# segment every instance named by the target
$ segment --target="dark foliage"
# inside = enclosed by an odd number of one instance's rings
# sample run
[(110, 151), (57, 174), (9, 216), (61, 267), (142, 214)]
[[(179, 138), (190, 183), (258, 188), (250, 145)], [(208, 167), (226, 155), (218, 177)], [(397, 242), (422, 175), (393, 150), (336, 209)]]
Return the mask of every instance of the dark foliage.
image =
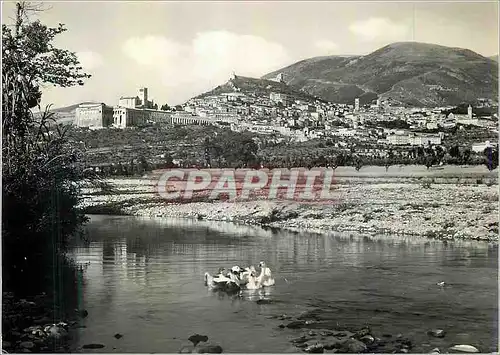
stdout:
[[(76, 207), (79, 201), (79, 191), (83, 181), (97, 182), (97, 178), (88, 173), (80, 163), (82, 152), (70, 146), (66, 138), (66, 130), (56, 125), (52, 115), (47, 109), (39, 119), (32, 114), (31, 109), (37, 105), (41, 96), (39, 85), (46, 83), (64, 87), (84, 84), (82, 80), (90, 76), (82, 72), (75, 54), (69, 51), (55, 48), (52, 43), (56, 36), (65, 31), (63, 25), (51, 29), (38, 21), (30, 22), (27, 16), (27, 6), (18, 2), (15, 29), (2, 25), (3, 93), (2, 111), (3, 143), (2, 149), (3, 157), (2, 232), (3, 267), (3, 286), (19, 293), (38, 292), (46, 284), (56, 285), (57, 275), (62, 275), (60, 258), (70, 236), (77, 232), (79, 227), (85, 221), (84, 217)], [(47, 277), (52, 282), (47, 284)]]

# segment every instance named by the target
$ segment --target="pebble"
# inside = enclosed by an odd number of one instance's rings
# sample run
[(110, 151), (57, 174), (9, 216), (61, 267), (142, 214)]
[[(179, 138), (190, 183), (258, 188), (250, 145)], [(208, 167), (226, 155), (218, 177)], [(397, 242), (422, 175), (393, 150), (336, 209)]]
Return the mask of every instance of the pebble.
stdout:
[(273, 303), (273, 301), (269, 299), (260, 299), (255, 302), (260, 305), (261, 304), (269, 304)]
[(366, 328), (363, 328), (357, 332), (355, 333), (355, 337), (358, 338), (360, 338), (368, 335), (372, 332), (371, 331), (368, 327), (364, 327)]
[(91, 344), (87, 344), (83, 345), (82, 349), (98, 349), (103, 348), (106, 346), (102, 344), (92, 343)]
[(288, 328), (293, 329), (297, 329), (302, 328), (305, 324), (305, 322), (301, 321), (292, 321), (285, 326)]
[(307, 346), (304, 350), (305, 352), (310, 353), (323, 353), (324, 351), (324, 346), (321, 344), (318, 343), (313, 345)]
[(366, 345), (362, 342), (356, 339), (352, 338), (351, 338), (342, 344), (342, 350), (351, 353), (362, 353), (366, 351), (367, 349)]
[(118, 333), (117, 333), (113, 336), (117, 339), (119, 339), (123, 337), (124, 336)]
[(444, 330), (440, 329), (433, 329), (428, 331), (428, 334), (434, 337), (440, 338), (444, 338), (446, 333)]
[(455, 345), (451, 347), (450, 346), (449, 350), (454, 351), (462, 352), (467, 353), (479, 353), (479, 351), (476, 347), (469, 345)]
[(31, 349), (35, 347), (35, 344), (31, 341), (24, 341), (20, 343), (20, 347), (23, 348), (27, 349)]
[(184, 347), (183, 345), (179, 351), (179, 353), (183, 354), (184, 353), (192, 353), (193, 349), (194, 351), (194, 346), (192, 345), (184, 345)]
[(190, 341), (196, 346), (198, 343), (203, 342), (207, 342), (208, 340), (208, 336), (204, 335), (196, 334), (192, 335), (187, 339)]
[(202, 354), (205, 353), (222, 353), (223, 351), (222, 347), (219, 345), (206, 344), (208, 345), (203, 344), (205, 345), (197, 346), (195, 349), (196, 353)]
[(359, 340), (368, 345), (373, 343), (375, 341), (374, 337), (368, 334), (369, 335), (366, 335), (360, 338)]

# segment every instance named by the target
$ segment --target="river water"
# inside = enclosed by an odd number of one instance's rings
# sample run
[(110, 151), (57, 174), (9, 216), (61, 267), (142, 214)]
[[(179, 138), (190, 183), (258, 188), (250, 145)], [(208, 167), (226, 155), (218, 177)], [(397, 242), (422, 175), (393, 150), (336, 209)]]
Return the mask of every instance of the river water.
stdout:
[[(279, 231), (214, 222), (126, 217), (92, 216), (86, 230), (86, 241), (76, 241), (71, 253), (77, 262), (84, 265), (83, 282), (79, 289), (82, 305), (90, 313), (84, 320), (85, 328), (78, 329), (73, 341), (75, 349), (87, 343), (100, 343), (106, 346), (93, 352), (176, 353), (193, 333), (206, 334), (210, 340), (221, 345), (225, 352), (298, 352), (288, 340), (299, 335), (300, 331), (278, 329), (281, 321), (270, 317), (282, 314), (297, 315), (302, 311), (318, 307), (327, 307), (338, 312), (338, 326), (360, 327), (367, 324), (377, 333), (403, 334), (411, 339), (416, 346), (411, 352), (424, 352), (436, 347), (442, 349), (455, 344), (468, 344), (476, 346), (483, 352), (497, 351), (498, 288), (497, 284), (498, 246), (485, 243), (460, 241), (446, 243), (413, 238), (365, 237), (338, 235), (317, 235)], [(207, 291), (203, 283), (204, 271), (213, 273), (220, 267), (256, 265), (263, 259), (273, 272), (277, 284), (264, 292), (244, 293), (240, 299)], [(448, 335), (444, 339), (431, 338), (425, 333), (432, 328), (446, 329)], [(275, 300), (273, 304), (257, 304), (256, 300), (263, 297)], [(114, 333), (124, 334), (121, 339), (114, 339)], [(445, 281), (444, 288), (436, 284)]]

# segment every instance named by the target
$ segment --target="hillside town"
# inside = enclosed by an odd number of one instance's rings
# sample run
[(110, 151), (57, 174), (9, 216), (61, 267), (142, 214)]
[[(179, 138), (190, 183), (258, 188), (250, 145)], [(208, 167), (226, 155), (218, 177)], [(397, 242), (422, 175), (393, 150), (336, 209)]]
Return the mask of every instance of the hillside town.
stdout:
[(2, 48), (2, 353), (177, 353), (181, 354), (282, 353), (411, 354), (498, 353), (498, 163), (498, 53), (498, 32), (497, 4), (487, 2), (434, 4), (430, 2), (301, 2), (193, 2), (66, 1), (46, 3), (3, 2)]
[[(286, 92), (270, 91), (268, 95), (257, 90), (245, 92), (235, 85), (237, 79), (239, 83), (257, 79), (264, 89), (271, 89), (271, 83), (281, 83), (285, 89), (282, 73), (272, 80), (264, 80), (233, 75), (227, 83), (230, 90), (219, 93), (211, 92), (189, 100), (185, 104), (171, 108), (165, 105), (159, 110), (158, 105), (148, 98), (148, 88), (140, 88), (136, 96), (120, 97), (116, 106), (111, 107), (103, 103), (82, 103), (76, 110), (74, 124), (78, 127), (86, 127), (90, 129), (139, 129), (150, 126), (197, 125), (210, 125), (235, 132), (248, 132), (275, 144), (286, 143), (302, 143), (312, 140), (335, 140), (334, 146), (341, 149), (351, 147), (353, 142), (366, 148), (355, 153), (362, 155), (387, 154), (388, 149), (410, 147), (440, 146), (456, 132), (457, 128), (465, 134), (469, 131), (481, 132), (485, 140), (466, 142), (466, 148), (478, 153), (482, 152), (486, 147), (496, 145), (498, 114), (478, 116), (469, 103), (466, 113), (453, 113), (453, 107), (419, 108), (409, 108), (394, 106), (389, 102), (379, 98), (370, 103), (362, 105), (357, 97), (351, 105), (326, 102), (317, 98), (305, 96), (288, 88)], [(479, 109), (491, 106), (489, 100), (480, 101)]]

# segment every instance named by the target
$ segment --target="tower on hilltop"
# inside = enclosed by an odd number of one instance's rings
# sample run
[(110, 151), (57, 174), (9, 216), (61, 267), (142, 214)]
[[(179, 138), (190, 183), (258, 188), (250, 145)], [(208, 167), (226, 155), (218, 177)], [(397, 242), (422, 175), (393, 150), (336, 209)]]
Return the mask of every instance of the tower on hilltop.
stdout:
[(280, 83), (284, 83), (284, 74), (280, 72), (276, 77), (270, 79), (268, 80), (276, 82)]

